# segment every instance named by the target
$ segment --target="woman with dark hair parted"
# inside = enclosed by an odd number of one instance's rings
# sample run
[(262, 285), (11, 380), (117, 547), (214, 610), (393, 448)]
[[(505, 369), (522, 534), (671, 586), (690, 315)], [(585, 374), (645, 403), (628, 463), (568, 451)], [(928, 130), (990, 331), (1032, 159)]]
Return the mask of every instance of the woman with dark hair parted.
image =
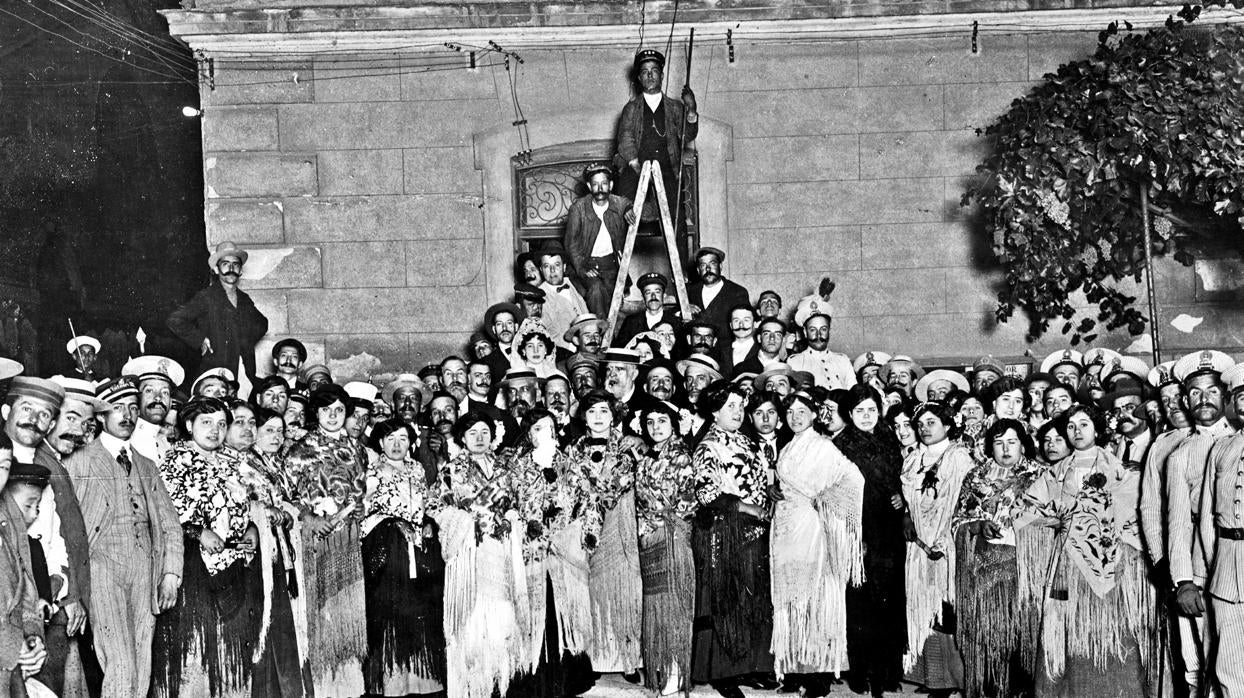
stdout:
[(307, 416), (309, 432), (290, 447), (286, 455), (287, 469), (300, 512), (301, 555), (296, 555), (301, 571), (300, 578), (308, 581), (295, 608), (306, 616), (308, 657), (316, 695), (355, 695), (364, 692), (362, 664), (367, 654), (367, 632), (359, 524), (364, 515), (366, 457), (362, 445), (348, 435), (345, 426), (349, 397), (340, 386), (329, 383), (318, 388), (310, 394)]
[[(775, 670), (779, 677), (796, 673), (810, 698), (828, 695), (832, 675), (848, 669), (846, 587), (860, 585), (864, 571), (861, 523), (864, 478), (857, 467), (841, 453), (833, 441), (813, 428), (818, 407), (808, 394), (798, 390), (783, 400), (785, 420), (795, 435), (782, 450), (775, 469), (782, 496), (776, 503), (770, 533), (771, 594), (774, 611), (772, 642)], [(873, 427), (878, 419), (878, 398), (872, 402)], [(849, 398), (838, 404), (845, 413)]]
[(543, 407), (534, 407), (524, 415), (517, 445), (500, 453), (499, 464), (513, 477), (522, 541), (523, 576), (516, 578), (515, 604), (521, 633), (519, 665), (506, 694), (507, 698), (537, 698), (571, 696), (584, 692), (592, 686), (591, 663), (586, 654), (592, 634), (587, 545), (594, 542), (598, 531), (584, 514), (589, 501), (566, 456), (559, 450), (555, 416)]
[(590, 555), (590, 575), (593, 635), (590, 649), (593, 669), (598, 672), (619, 672), (633, 675), (642, 665), (640, 641), (642, 633), (642, 590), (634, 491), (636, 462), (643, 449), (642, 440), (621, 432), (625, 405), (602, 390), (592, 390), (579, 401), (579, 415), (587, 431), (567, 449), (567, 456), (589, 499), (588, 517), (595, 516), (600, 535)]
[[(1024, 494), (1047, 466), (1033, 459), (1035, 448), (1027, 433), (1025, 418), (1021, 415), (995, 419), (978, 441), (989, 456), (965, 478), (955, 521), (957, 548), (957, 603), (959, 636), (965, 663), (964, 693), (968, 698), (1022, 696), (1033, 695), (1032, 677), (1040, 644), (1041, 578), (1041, 558), (1048, 559), (1049, 530), (1030, 525)], [(1011, 380), (1003, 377), (992, 385)]]
[(222, 450), (232, 415), (224, 400), (204, 396), (188, 402), (178, 415), (182, 440), (173, 444), (160, 464), (161, 475), (182, 523), (185, 539), (184, 574), (177, 605), (157, 618), (153, 657), (153, 695), (162, 697), (193, 696), (248, 696), (252, 661), (250, 649), (254, 628), (252, 623), (225, 633), (223, 624), (237, 615), (238, 607), (245, 603), (245, 557), (258, 551), (258, 539), (251, 527), (245, 490), (236, 486), (240, 462)]
[(695, 567), (691, 544), (691, 523), (696, 507), (695, 471), (692, 465), (691, 454), (678, 432), (680, 417), (676, 407), (660, 401), (641, 412), (642, 431), (648, 448), (637, 463), (635, 493), (638, 522), (640, 566), (643, 586), (643, 617), (642, 652), (648, 687), (665, 696), (681, 689), (686, 695), (691, 689), (691, 656), (695, 595)]
[(1036, 523), (1055, 529), (1052, 555), (1046, 566), (1041, 648), (1044, 662), (1038, 666), (1037, 689), (1041, 696), (1093, 696), (1122, 698), (1156, 693), (1160, 660), (1153, 619), (1155, 589), (1148, 581), (1140, 548), (1138, 515), (1139, 473), (1129, 469), (1103, 445), (1108, 439), (1103, 414), (1093, 406), (1074, 404), (1062, 414), (1065, 439), (1073, 451), (1035, 480), (1027, 495)]
[(440, 544), (445, 561), (444, 624), (447, 666), (446, 694), (459, 698), (493, 698), (495, 692), (504, 696), (514, 675), (521, 669), (522, 644), (515, 602), (516, 572), (522, 569), (521, 552), (523, 532), (518, 530), (519, 516), (512, 474), (500, 465), (495, 454), (496, 426), (487, 415), (469, 411), (455, 422), (452, 433), (462, 452), (442, 466), (436, 487), (436, 498), (428, 507), (439, 527)]
[(426, 514), (428, 488), (422, 466), (415, 461), (410, 450), (416, 439), (415, 428), (401, 419), (390, 419), (374, 425), (367, 444), (378, 456), (366, 478), (365, 514), (361, 526), (369, 653), (364, 664), (365, 687), (370, 696), (401, 696), (432, 693), (443, 690), (445, 681), (445, 647), (443, 624), (444, 565), (434, 526)]
[[(908, 510), (902, 494), (901, 476), (903, 463), (901, 440), (877, 417), (883, 399), (872, 387), (857, 384), (851, 388), (843, 405), (848, 424), (835, 443), (846, 457), (858, 467), (864, 479), (862, 515), (864, 583), (847, 589), (848, 684), (853, 691), (878, 696), (887, 691), (897, 691), (903, 676), (903, 656), (907, 649), (905, 572), (906, 540), (903, 532)], [(897, 406), (888, 415), (888, 424), (903, 423), (914, 448), (915, 436), (909, 407)]]
[(770, 589), (768, 525), (770, 514), (766, 483), (766, 467), (751, 441), (739, 431), (744, 419), (746, 398), (739, 388), (723, 379), (709, 384), (701, 394), (696, 407), (707, 422), (707, 432), (692, 454), (699, 508), (692, 537), (697, 573), (697, 605), (694, 626), (692, 677), (697, 682), (708, 682), (726, 698), (741, 698), (740, 685), (753, 685), (773, 671), (773, 658), (770, 652), (773, 616)]
[(283, 415), (266, 407), (252, 407), (255, 427), (253, 443), (240, 467), (239, 478), (247, 493), (252, 520), (258, 533), (261, 564), (257, 588), (251, 592), (260, 610), (260, 628), (254, 651), (255, 660), (252, 695), (276, 698), (299, 698), (312, 695), (310, 669), (305, 652), (305, 625), (296, 623), (293, 609), (294, 601), (308, 581), (298, 577), (295, 551), (301, 550), (301, 537), (294, 534), (294, 525), (298, 512), (291, 483), (286, 476), (284, 458), (279, 454), (286, 438)]
[(962, 686), (962, 661), (954, 639), (955, 623), (953, 604), (955, 597), (955, 549), (951, 525), (957, 506), (963, 480), (975, 465), (968, 451), (958, 440), (959, 433), (954, 414), (948, 406), (935, 402), (926, 402), (917, 407), (914, 417), (921, 446), (906, 457), (902, 474), (903, 492), (912, 522), (905, 564), (907, 605), (908, 651), (903, 662), (908, 679), (925, 687), (934, 698), (948, 696)]

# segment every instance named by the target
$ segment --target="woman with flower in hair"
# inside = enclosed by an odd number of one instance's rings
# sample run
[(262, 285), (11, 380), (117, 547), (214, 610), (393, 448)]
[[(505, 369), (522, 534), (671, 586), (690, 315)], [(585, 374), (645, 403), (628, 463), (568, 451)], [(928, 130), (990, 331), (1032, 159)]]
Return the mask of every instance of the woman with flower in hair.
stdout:
[(300, 513), (298, 524), (303, 547), (298, 556), (300, 579), (308, 579), (298, 604), (306, 618), (309, 660), (316, 695), (353, 695), (363, 693), (362, 665), (367, 653), (367, 634), (359, 523), (364, 515), (366, 457), (361, 444), (346, 433), (345, 424), (349, 397), (341, 387), (329, 382), (310, 394), (307, 417), (310, 431), (290, 447), (286, 456), (287, 471)]
[(581, 397), (578, 414), (587, 432), (567, 448), (567, 457), (589, 500), (585, 526), (588, 531), (600, 530), (590, 557), (591, 602), (593, 618), (592, 663), (596, 672), (635, 673), (642, 664), (640, 644), (642, 629), (642, 592), (634, 491), (636, 461), (644, 446), (639, 438), (623, 434), (621, 427), (625, 406), (603, 390), (594, 390)]
[(901, 485), (912, 523), (906, 557), (906, 579), (908, 646), (903, 665), (909, 679), (927, 688), (933, 697), (946, 696), (962, 687), (962, 659), (954, 640), (955, 554), (952, 525), (963, 481), (975, 465), (968, 451), (958, 439), (959, 429), (950, 406), (937, 402), (925, 402), (915, 410), (914, 417), (920, 447), (908, 455), (904, 463)]
[(536, 373), (538, 378), (547, 378), (553, 375), (565, 375), (556, 367), (556, 356), (555, 345), (546, 328), (541, 324), (535, 323), (529, 325), (525, 320), (524, 325), (526, 331), (516, 335), (511, 356), (519, 357), (522, 363)]
[(639, 460), (636, 470), (635, 494), (639, 537), (639, 556), (643, 587), (643, 618), (642, 651), (648, 687), (666, 694), (679, 690), (690, 692), (690, 669), (695, 590), (695, 570), (691, 542), (691, 520), (696, 510), (695, 477), (690, 451), (678, 433), (679, 412), (667, 402), (657, 402), (643, 410), (640, 416), (644, 438), (648, 446)]
[(1108, 438), (1102, 413), (1094, 407), (1076, 404), (1063, 413), (1063, 435), (1073, 450), (1035, 481), (1026, 494), (1037, 525), (1050, 526), (1055, 532), (1052, 554), (1045, 569), (1031, 572), (1045, 575), (1045, 605), (1042, 620), (1042, 664), (1038, 665), (1037, 688), (1039, 696), (1129, 697), (1152, 694), (1159, 680), (1160, 663), (1153, 610), (1156, 602), (1154, 588), (1148, 581), (1140, 547), (1138, 515), (1139, 473), (1128, 469), (1104, 445)]

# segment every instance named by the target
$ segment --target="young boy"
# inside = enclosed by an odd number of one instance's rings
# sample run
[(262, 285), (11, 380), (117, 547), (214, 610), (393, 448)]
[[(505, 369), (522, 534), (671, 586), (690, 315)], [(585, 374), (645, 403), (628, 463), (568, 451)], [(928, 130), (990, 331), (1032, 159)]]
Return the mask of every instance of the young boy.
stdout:
[[(33, 521), (33, 514), (28, 520), (12, 497), (0, 497), (0, 690), (6, 690), (15, 695), (25, 695), (24, 679), (40, 672), (47, 658), (43, 637), (43, 620), (40, 614), (35, 583), (31, 570), (30, 545), (26, 533), (27, 521)], [(11, 440), (0, 431), (0, 483), (7, 483), (13, 466)], [(45, 472), (43, 484), (47, 484), (47, 469), (39, 467)], [(40, 492), (35, 499), (36, 514)], [(19, 478), (23, 468), (18, 466)]]

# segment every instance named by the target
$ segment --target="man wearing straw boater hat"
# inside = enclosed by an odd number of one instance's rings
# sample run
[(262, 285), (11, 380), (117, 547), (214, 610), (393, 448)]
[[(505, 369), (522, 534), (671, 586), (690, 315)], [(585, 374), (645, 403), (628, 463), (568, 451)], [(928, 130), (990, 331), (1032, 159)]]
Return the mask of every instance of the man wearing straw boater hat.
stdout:
[(200, 359), (195, 375), (209, 368), (224, 367), (236, 372), (240, 383), (245, 375), (248, 383), (257, 382), (254, 346), (268, 331), (268, 320), (256, 307), (248, 294), (237, 288), (249, 253), (232, 242), (225, 241), (219, 244), (208, 260), (209, 266), (216, 275), (216, 280), (172, 313), (167, 320), (169, 330), (191, 348)]

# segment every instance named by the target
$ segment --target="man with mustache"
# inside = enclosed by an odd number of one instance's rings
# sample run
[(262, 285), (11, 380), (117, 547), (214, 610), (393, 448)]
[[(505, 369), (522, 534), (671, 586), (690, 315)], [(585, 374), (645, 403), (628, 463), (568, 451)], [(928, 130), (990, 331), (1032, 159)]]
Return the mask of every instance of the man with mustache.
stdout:
[(574, 354), (566, 361), (566, 370), (569, 375), (572, 389), (576, 398), (580, 399), (589, 392), (599, 386), (598, 373), (599, 362), (596, 358), (580, 354)]
[(416, 459), (422, 464), (426, 481), (430, 485), (436, 483), (440, 466), (452, 459), (458, 454), (459, 447), (454, 443), (451, 434), (453, 425), (458, 416), (458, 402), (447, 392), (440, 391), (432, 394), (426, 412), (427, 427), (420, 432), (419, 442), (416, 452)]
[(588, 194), (576, 200), (568, 211), (563, 244), (569, 254), (572, 267), (584, 289), (584, 296), (590, 312), (602, 317), (607, 315), (619, 272), (619, 256), (623, 248), (628, 227), (634, 218), (632, 202), (627, 198), (613, 194), (614, 178), (612, 168), (604, 163), (591, 163), (583, 171), (583, 180), (588, 190)]
[(130, 378), (122, 377), (100, 386), (97, 396), (112, 407), (103, 415), (103, 431), (98, 439), (67, 457), (63, 463), (75, 486), (88, 536), (90, 575), (93, 592), (90, 608), (95, 650), (104, 673), (102, 698), (130, 698), (147, 694), (151, 680), (151, 655), (155, 616), (175, 605), (182, 576), (183, 552), (182, 531), (177, 513), (154, 463), (135, 449), (131, 438), (139, 421), (138, 391)]
[(493, 381), (499, 383), (513, 361), (511, 354), (514, 337), (522, 312), (514, 303), (502, 302), (490, 306), (485, 313), (483, 328), (484, 335), (495, 343), (495, 350), (485, 357), (485, 361), (489, 365)]
[(170, 315), (166, 323), (170, 331), (188, 345), (200, 359), (197, 372), (222, 366), (235, 372), (241, 382), (243, 374), (253, 383), (257, 381), (254, 346), (268, 331), (268, 320), (256, 307), (250, 297), (237, 287), (249, 253), (232, 242), (219, 243), (207, 262), (218, 278), (207, 288), (202, 290)]
[(665, 299), (669, 281), (660, 273), (650, 272), (640, 277), (636, 285), (642, 296), (644, 305), (642, 312), (637, 312), (625, 317), (616, 330), (612, 342), (614, 346), (626, 346), (636, 335), (653, 330), (662, 323), (667, 323), (677, 331), (682, 323), (678, 309), (665, 306)]
[(144, 355), (130, 360), (122, 368), (122, 376), (131, 378), (135, 381), (139, 394), (138, 402), (140, 419), (135, 428), (132, 438), (136, 449), (146, 457), (157, 463), (161, 462), (170, 445), (169, 441), (161, 432), (172, 406), (172, 391), (184, 381), (185, 373), (180, 365), (168, 358), (154, 355)]
[(655, 404), (657, 399), (638, 389), (636, 384), (639, 371), (640, 359), (638, 353), (632, 350), (614, 348), (607, 350), (604, 356), (604, 389), (615, 398), (627, 406), (628, 415), (623, 422), (624, 431), (629, 434), (640, 435), (639, 417), (646, 408)]
[(718, 337), (730, 336), (730, 317), (731, 309), (741, 305), (750, 307), (750, 297), (748, 291), (742, 286), (722, 276), (721, 270), (726, 256), (724, 251), (714, 247), (701, 247), (693, 256), (697, 273), (698, 280), (688, 286), (688, 296), (693, 315), (699, 320), (714, 327)]
[(598, 358), (602, 347), (602, 339), (607, 323), (593, 313), (586, 313), (577, 317), (564, 334), (563, 339), (575, 347), (575, 354), (582, 354)]
[(650, 366), (644, 379), (644, 389), (647, 394), (658, 400), (673, 403), (676, 389), (677, 372), (675, 366), (671, 361), (663, 359), (657, 359)]
[[(1190, 641), (1205, 639), (1204, 615), (1206, 602), (1203, 587), (1206, 579), (1207, 553), (1195, 533), (1201, 512), (1202, 485), (1211, 449), (1217, 441), (1236, 432), (1225, 417), (1226, 389), (1221, 379), (1222, 372), (1233, 366), (1235, 362), (1223, 352), (1207, 350), (1186, 355), (1176, 362), (1173, 373), (1181, 380), (1183, 395), (1182, 402), (1192, 421), (1191, 433), (1173, 450), (1166, 463), (1167, 533), (1166, 549), (1171, 578), (1176, 588), (1176, 600), (1179, 611), (1195, 625)], [(1194, 693), (1201, 684), (1204, 652), (1184, 652), (1186, 682)]]
[[(805, 350), (790, 357), (787, 362), (794, 371), (806, 371), (812, 374), (816, 385), (829, 389), (848, 389), (856, 384), (857, 378), (852, 362), (846, 355), (832, 351), (829, 347), (832, 323), (832, 317), (818, 313), (810, 316), (803, 322), (804, 334), (808, 346)], [(914, 389), (914, 384), (918, 378), (913, 379), (909, 377), (912, 385), (907, 390)]]
[(284, 338), (276, 343), (273, 348), (271, 354), (276, 371), (275, 375), (285, 380), (286, 384), (290, 390), (305, 390), (306, 386), (300, 381), (301, 370), (308, 356), (307, 351), (304, 344), (295, 338)]
[(467, 386), (467, 365), (459, 356), (449, 356), (442, 360), (440, 367), (440, 372), (442, 389), (452, 395), (460, 404), (466, 399), (469, 392)]

